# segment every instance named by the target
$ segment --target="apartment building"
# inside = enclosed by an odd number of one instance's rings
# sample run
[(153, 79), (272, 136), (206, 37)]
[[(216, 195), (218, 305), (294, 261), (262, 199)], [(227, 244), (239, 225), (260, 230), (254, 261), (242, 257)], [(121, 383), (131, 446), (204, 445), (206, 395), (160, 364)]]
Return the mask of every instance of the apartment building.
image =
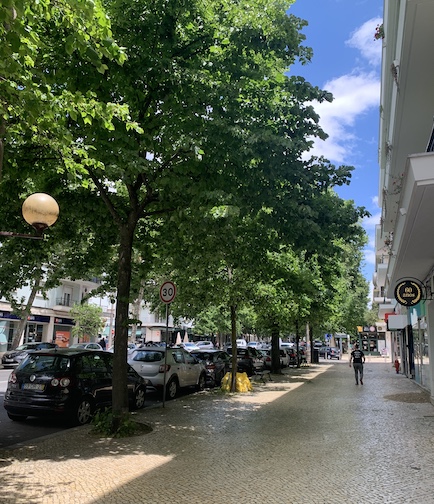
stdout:
[(434, 0), (385, 0), (382, 47), (382, 64), (379, 151), (380, 176), (379, 185), (379, 204), (381, 208), (381, 221), (376, 231), (376, 271), (374, 275), (374, 301), (379, 302), (379, 318), (386, 322), (391, 343), (393, 359), (397, 358), (401, 366), (401, 371), (431, 391), (431, 396), (434, 401), (434, 359), (429, 360), (434, 351), (434, 236), (433, 228), (434, 216), (434, 140), (433, 127), (434, 105), (434, 60), (431, 53), (434, 42)]

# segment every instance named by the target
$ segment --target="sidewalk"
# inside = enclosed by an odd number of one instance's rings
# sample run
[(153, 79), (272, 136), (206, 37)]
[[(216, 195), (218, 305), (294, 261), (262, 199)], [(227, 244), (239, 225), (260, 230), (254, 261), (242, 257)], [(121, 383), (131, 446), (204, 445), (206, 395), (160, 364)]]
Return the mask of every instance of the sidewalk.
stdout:
[(226, 395), (211, 390), (167, 402), (165, 407), (145, 409), (137, 416), (155, 429), (150, 434), (119, 440), (105, 439), (91, 435), (89, 426), (69, 430), (24, 446), (0, 451), (0, 503), (5, 504), (67, 503), (82, 504), (184, 503), (293, 504), (434, 503), (434, 479), (431, 474), (434, 461), (434, 409), (425, 393), (410, 380), (396, 373), (391, 364), (378, 359), (366, 363), (364, 386), (355, 386), (353, 372), (346, 361), (323, 361), (304, 369), (286, 369), (284, 374), (265, 384), (255, 382), (253, 393)]

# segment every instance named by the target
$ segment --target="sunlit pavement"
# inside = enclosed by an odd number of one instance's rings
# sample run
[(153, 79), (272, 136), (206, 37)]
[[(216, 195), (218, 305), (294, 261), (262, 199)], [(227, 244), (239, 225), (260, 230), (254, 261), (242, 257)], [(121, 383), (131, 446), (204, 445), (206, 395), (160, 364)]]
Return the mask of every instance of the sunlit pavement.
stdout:
[(413, 381), (396, 374), (392, 364), (372, 357), (365, 365), (364, 385), (355, 386), (354, 374), (347, 361), (325, 361), (300, 369), (287, 369), (282, 376), (272, 375), (272, 382), (254, 382), (253, 392), (244, 394), (226, 394), (213, 390), (192, 395), (140, 412), (137, 417), (154, 428), (150, 434), (124, 439), (104, 439), (92, 435), (88, 426), (70, 430), (9, 450), (0, 450), (0, 500), (1, 504), (66, 503), (146, 503), (201, 504), (205, 502), (293, 504), (434, 503), (434, 479), (431, 474), (434, 461), (434, 409), (427, 396)]

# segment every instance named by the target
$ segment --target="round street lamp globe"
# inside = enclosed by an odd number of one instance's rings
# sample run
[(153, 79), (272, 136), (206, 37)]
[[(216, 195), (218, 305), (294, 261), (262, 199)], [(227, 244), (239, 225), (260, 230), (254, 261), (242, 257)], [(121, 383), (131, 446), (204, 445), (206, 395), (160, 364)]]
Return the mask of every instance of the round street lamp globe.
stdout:
[(34, 193), (25, 200), (22, 206), (22, 213), (25, 221), (35, 228), (37, 231), (41, 232), (56, 222), (59, 214), (59, 207), (55, 199), (44, 193)]

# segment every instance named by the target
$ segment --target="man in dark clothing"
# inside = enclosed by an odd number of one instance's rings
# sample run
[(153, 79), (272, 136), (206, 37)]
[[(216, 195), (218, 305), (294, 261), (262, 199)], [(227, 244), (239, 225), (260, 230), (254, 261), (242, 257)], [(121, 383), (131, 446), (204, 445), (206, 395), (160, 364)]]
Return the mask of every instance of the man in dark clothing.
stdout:
[(355, 374), (356, 385), (360, 384), (359, 383), (359, 374), (360, 376), (360, 382), (363, 386), (363, 365), (365, 362), (365, 356), (363, 352), (359, 349), (359, 345), (355, 343), (355, 348), (351, 353), (349, 365), (351, 368), (351, 363), (353, 360), (353, 366)]

